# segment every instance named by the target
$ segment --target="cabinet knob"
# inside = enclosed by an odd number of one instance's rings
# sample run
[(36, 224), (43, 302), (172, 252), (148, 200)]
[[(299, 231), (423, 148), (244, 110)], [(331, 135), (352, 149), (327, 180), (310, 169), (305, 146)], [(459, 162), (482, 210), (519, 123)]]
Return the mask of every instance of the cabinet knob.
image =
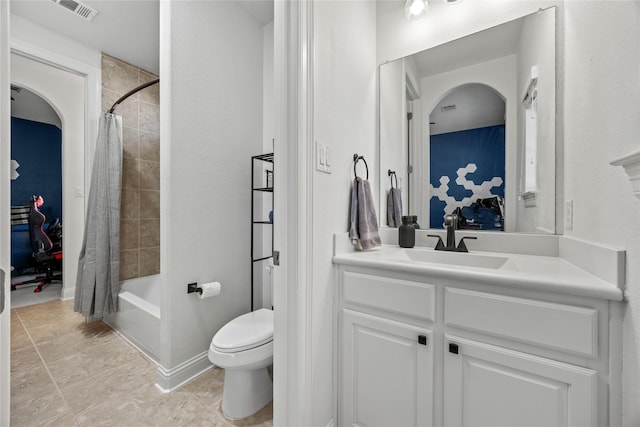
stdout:
[(449, 343), (449, 352), (454, 354), (458, 354), (459, 352), (459, 348), (458, 344), (453, 343)]
[(418, 338), (418, 343), (422, 345), (427, 345), (427, 337), (424, 335), (419, 335)]

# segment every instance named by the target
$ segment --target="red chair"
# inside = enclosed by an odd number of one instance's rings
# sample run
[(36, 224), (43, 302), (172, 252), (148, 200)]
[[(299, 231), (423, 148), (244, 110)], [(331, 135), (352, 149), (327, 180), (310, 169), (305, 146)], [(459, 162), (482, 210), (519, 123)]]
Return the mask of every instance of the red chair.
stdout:
[[(39, 211), (39, 207), (43, 205), (43, 200), (41, 196), (32, 196), (28, 217), (29, 231), (29, 238), (31, 246), (33, 259), (36, 264), (36, 269), (40, 271), (44, 271), (44, 276), (37, 276), (36, 278), (21, 282), (12, 282), (12, 291), (16, 286), (33, 283), (39, 283), (33, 292), (40, 292), (45, 285), (53, 281), (62, 279), (62, 273), (60, 273), (62, 261), (61, 227), (57, 218), (50, 223), (48, 229), (48, 234), (43, 227), (46, 221), (46, 217)], [(50, 235), (54, 237), (55, 244), (51, 239)]]

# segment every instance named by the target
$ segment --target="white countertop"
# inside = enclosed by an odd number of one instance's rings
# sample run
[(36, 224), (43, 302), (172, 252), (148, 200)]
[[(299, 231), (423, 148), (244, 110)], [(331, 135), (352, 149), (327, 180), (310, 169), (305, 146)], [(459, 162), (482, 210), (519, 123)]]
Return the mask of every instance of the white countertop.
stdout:
[[(333, 263), (394, 271), (473, 282), (559, 293), (601, 299), (620, 301), (624, 300), (624, 293), (616, 284), (610, 283), (582, 269), (560, 257), (523, 254), (500, 253), (473, 251), (469, 253), (475, 257), (486, 257), (507, 258), (501, 268), (474, 267), (412, 260), (406, 251), (416, 251), (435, 252), (432, 248), (418, 247), (408, 250), (395, 245), (384, 245), (378, 249), (367, 251), (342, 251), (334, 254)], [(464, 258), (465, 254), (453, 254), (453, 256), (460, 255)]]

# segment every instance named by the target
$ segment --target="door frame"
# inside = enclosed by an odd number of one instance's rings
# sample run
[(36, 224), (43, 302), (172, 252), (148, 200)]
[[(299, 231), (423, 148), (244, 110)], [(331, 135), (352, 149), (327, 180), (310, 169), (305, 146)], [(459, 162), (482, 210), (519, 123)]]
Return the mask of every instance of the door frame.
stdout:
[(312, 204), (313, 152), (313, 72), (314, 40), (313, 35), (314, 1), (275, 1), (274, 32), (274, 96), (276, 116), (274, 153), (278, 171), (275, 175), (274, 211), (278, 213), (279, 231), (274, 236), (274, 249), (280, 252), (280, 265), (273, 269), (274, 306), (274, 425), (311, 425), (312, 396), (311, 333), (312, 278), (313, 256)]
[[(11, 37), (10, 44), (10, 55), (15, 54), (46, 65), (80, 76), (84, 79), (84, 109), (85, 113), (84, 126), (84, 180), (83, 188), (63, 188), (63, 207), (68, 204), (68, 200), (83, 196), (83, 213), (76, 212), (77, 216), (83, 217), (86, 211), (88, 199), (86, 195), (90, 186), (91, 168), (97, 136), (98, 123), (101, 107), (101, 69), (75, 59), (51, 51), (45, 48)], [(75, 284), (65, 281), (61, 297), (65, 299), (73, 298), (75, 293)], [(77, 260), (65, 259), (64, 268), (69, 271), (76, 269), (73, 265)], [(63, 240), (69, 240), (66, 235), (70, 229), (63, 227)], [(63, 148), (65, 138), (63, 133)], [(84, 222), (81, 229), (84, 231)]]
[[(0, 235), (8, 236), (10, 232), (10, 114), (11, 107), (10, 102), (10, 69), (9, 58), (10, 54), (9, 33), (9, 2), (0, 1)], [(5, 306), (0, 316), (0, 427), (8, 427), (10, 420), (10, 287), (10, 239), (4, 237), (0, 242), (0, 268), (6, 272), (5, 281), (1, 284), (5, 297)]]
[[(84, 217), (87, 207), (88, 197), (88, 191), (91, 184), (91, 171), (98, 132), (98, 123), (101, 111), (102, 77), (102, 70), (85, 62), (51, 51), (44, 47), (25, 42), (15, 37), (11, 37), (11, 47), (10, 54), (15, 54), (82, 77), (85, 81), (84, 106), (85, 115), (84, 124), (84, 185), (82, 189), (74, 188), (63, 188), (63, 208), (66, 199), (79, 197), (83, 197), (83, 211), (80, 216)], [(75, 296), (75, 283), (70, 286), (64, 285), (62, 292), (62, 299), (69, 299)], [(65, 270), (78, 268), (69, 265), (77, 260), (67, 260)], [(63, 226), (63, 240), (69, 240), (66, 236), (65, 229)], [(81, 229), (84, 230), (84, 222)], [(77, 193), (82, 190), (82, 194)]]
[[(80, 76), (84, 78), (85, 90), (84, 109), (85, 113), (84, 134), (85, 147), (84, 160), (84, 189), (89, 189), (90, 183), (92, 158), (94, 154), (101, 106), (101, 68), (52, 51), (40, 46), (20, 40), (10, 35), (10, 19), (9, 2), (2, 1), (0, 5), (0, 66), (0, 215), (0, 233), (7, 236), (10, 232), (10, 119), (11, 112), (10, 97), (10, 55), (14, 53)], [(4, 284), (5, 296), (5, 310), (0, 316), (0, 427), (8, 426), (10, 418), (10, 287), (10, 239), (2, 239), (0, 246), (0, 267), (8, 273)], [(66, 288), (63, 293), (62, 298), (73, 298), (74, 288)], [(75, 197), (76, 189), (62, 189), (72, 197)], [(83, 206), (86, 213), (87, 198), (85, 196)]]

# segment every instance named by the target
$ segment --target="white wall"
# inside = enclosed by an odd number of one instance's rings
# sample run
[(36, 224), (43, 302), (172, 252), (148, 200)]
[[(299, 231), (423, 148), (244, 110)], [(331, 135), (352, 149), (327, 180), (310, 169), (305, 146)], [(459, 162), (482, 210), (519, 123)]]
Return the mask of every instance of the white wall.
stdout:
[[(263, 137), (263, 142), (262, 153), (269, 153), (274, 151), (275, 124), (274, 103), (274, 25), (273, 21), (263, 26), (263, 105), (262, 109)], [(267, 260), (258, 263), (258, 275), (260, 287), (256, 289), (260, 294), (260, 305), (255, 308), (261, 307), (272, 308), (271, 277), (271, 272), (265, 268), (272, 264), (271, 260)], [(262, 240), (263, 255), (271, 252), (273, 226), (258, 226), (263, 227)], [(267, 207), (261, 207), (262, 215), (267, 215), (269, 210), (273, 208), (271, 201), (268, 201)]]
[(570, 1), (565, 4), (562, 22), (563, 50), (562, 60), (564, 74), (560, 78), (561, 97), (559, 107), (560, 117), (564, 127), (564, 159), (565, 200), (574, 200), (574, 219), (573, 230), (565, 230), (565, 234), (581, 239), (624, 248), (627, 252), (627, 304), (624, 321), (623, 356), (623, 420), (625, 426), (640, 426), (640, 306), (640, 201), (633, 196), (628, 178), (621, 168), (610, 166), (608, 162), (638, 149), (640, 106), (638, 102), (640, 95), (640, 7), (638, 1)]
[(303, 284), (312, 294), (310, 310), (311, 322), (311, 357), (313, 393), (310, 400), (312, 404), (311, 425), (326, 426), (335, 412), (335, 385), (331, 384), (333, 362), (332, 357), (333, 331), (332, 312), (333, 308), (334, 270), (331, 262), (333, 233), (347, 231), (348, 225), (351, 184), (353, 180), (353, 153), (364, 155), (369, 166), (371, 181), (376, 174), (377, 165), (376, 120), (376, 101), (375, 20), (376, 6), (374, 2), (360, 1), (327, 2), (316, 1), (314, 5), (314, 30), (315, 46), (314, 69), (314, 139), (329, 146), (333, 165), (332, 175), (316, 171), (313, 176), (313, 250), (312, 283)]
[[(250, 157), (262, 151), (262, 72), (263, 26), (234, 1), (211, 2), (160, 2), (161, 34), (160, 73), (164, 83), (161, 88), (161, 207), (163, 214), (161, 226), (161, 275), (164, 283), (161, 307), (161, 337), (163, 353), (160, 357), (165, 374), (171, 374), (181, 367), (197, 360), (206, 363), (206, 352), (216, 331), (232, 318), (250, 310), (250, 265), (249, 261), (250, 235)], [(200, 301), (195, 294), (187, 294), (187, 284), (191, 282), (205, 283), (214, 280), (222, 282), (222, 293), (217, 297)]]
[(268, 153), (273, 151), (273, 140), (275, 132), (274, 97), (274, 25), (273, 21), (263, 26), (263, 105), (262, 109), (263, 125), (263, 152)]
[(30, 45), (37, 46), (53, 54), (61, 55), (78, 61), (100, 69), (101, 65), (101, 54), (99, 50), (85, 45), (51, 31), (21, 17), (11, 13), (11, 34), (12, 40), (17, 40)]
[[(517, 104), (518, 110), (517, 123), (521, 130), (524, 122), (524, 108), (522, 100), (530, 79), (531, 66), (537, 66), (539, 75), (537, 86), (537, 152), (538, 158), (536, 207), (525, 207), (522, 200), (517, 200), (516, 230), (530, 232), (555, 232), (555, 215), (549, 214), (555, 210), (555, 174), (550, 172), (555, 164), (555, 133), (556, 101), (555, 50), (547, 47), (556, 45), (555, 34), (556, 15), (555, 8), (529, 16), (524, 22), (517, 51)], [(524, 145), (524, 132), (517, 132), (518, 139), (517, 166), (517, 176), (522, 177), (522, 149)], [(518, 195), (522, 192), (523, 188), (517, 188)]]
[[(430, 194), (428, 173), (430, 164), (429, 131), (430, 114), (441, 100), (456, 88), (466, 84), (477, 83), (486, 85), (497, 91), (505, 101), (505, 196), (506, 203), (505, 210), (505, 231), (515, 231), (516, 193), (517, 174), (516, 176), (517, 152), (516, 147), (518, 126), (516, 122), (518, 100), (516, 93), (516, 59), (514, 55), (504, 57), (462, 68), (448, 72), (426, 77), (421, 80), (421, 96), (422, 114), (421, 120), (426, 129), (423, 133), (420, 158), (421, 166), (425, 177), (421, 194)], [(429, 221), (429, 201), (428, 197), (421, 197), (421, 219), (427, 228)]]
[(407, 153), (408, 149), (406, 133), (407, 129), (406, 121), (406, 101), (405, 66), (404, 61), (395, 61), (379, 67), (379, 78), (380, 120), (379, 128), (380, 150), (379, 154), (380, 158), (379, 167), (370, 164), (370, 176), (372, 180), (377, 171), (379, 175), (380, 184), (378, 217), (380, 226), (388, 226), (387, 203), (387, 197), (392, 184), (388, 175), (388, 170), (395, 171), (398, 178), (398, 185), (401, 189), (403, 198), (403, 214), (408, 215), (406, 206), (407, 196), (404, 186), (407, 174)]

